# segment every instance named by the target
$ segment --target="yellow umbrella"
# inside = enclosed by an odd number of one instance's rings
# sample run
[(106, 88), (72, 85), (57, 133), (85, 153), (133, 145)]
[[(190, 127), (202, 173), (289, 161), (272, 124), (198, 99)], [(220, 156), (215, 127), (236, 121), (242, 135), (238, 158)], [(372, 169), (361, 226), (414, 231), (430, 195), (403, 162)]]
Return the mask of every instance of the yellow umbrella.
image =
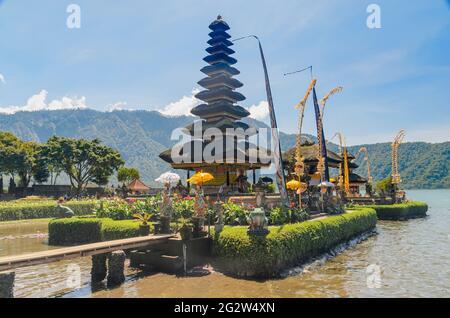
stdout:
[(289, 181), (286, 185), (287, 189), (292, 190), (297, 190), (301, 187), (301, 183), (299, 181), (295, 180), (293, 180)]
[(203, 172), (204, 171), (200, 171), (195, 174), (189, 179), (187, 181), (195, 185), (201, 185), (214, 179), (214, 177), (212, 174)]

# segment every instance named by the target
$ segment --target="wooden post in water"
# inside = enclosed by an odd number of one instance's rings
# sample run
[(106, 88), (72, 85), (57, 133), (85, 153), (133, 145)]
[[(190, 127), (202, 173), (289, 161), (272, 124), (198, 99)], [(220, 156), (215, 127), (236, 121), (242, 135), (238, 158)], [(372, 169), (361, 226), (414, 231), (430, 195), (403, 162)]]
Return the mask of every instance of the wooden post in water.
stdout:
[(95, 283), (103, 281), (106, 278), (107, 274), (107, 260), (108, 254), (100, 254), (96, 255), (92, 255), (92, 260), (91, 279), (94, 284)]
[(118, 251), (115, 251), (110, 254), (108, 258), (108, 263), (107, 286), (115, 286), (123, 284), (125, 281), (125, 277), (124, 273), (126, 256), (125, 252), (122, 250)]
[(1, 272), (0, 275), (0, 298), (14, 298), (14, 290), (15, 272), (9, 271), (11, 272)]

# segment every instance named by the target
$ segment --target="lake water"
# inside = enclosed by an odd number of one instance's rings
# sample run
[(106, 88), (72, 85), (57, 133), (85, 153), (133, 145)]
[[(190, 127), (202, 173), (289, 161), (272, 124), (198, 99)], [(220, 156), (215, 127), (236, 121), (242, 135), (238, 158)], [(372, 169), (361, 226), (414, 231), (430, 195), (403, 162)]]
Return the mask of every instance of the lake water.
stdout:
[[(427, 218), (401, 222), (379, 221), (377, 228), (378, 234), (348, 249), (331, 259), (321, 259), (302, 269), (301, 273), (283, 279), (260, 281), (245, 280), (232, 278), (216, 272), (210, 267), (202, 271), (202, 275), (194, 275), (190, 277), (180, 277), (158, 273), (154, 274), (145, 274), (127, 269), (127, 281), (123, 286), (110, 290), (106, 289), (103, 285), (92, 287), (90, 283), (90, 258), (79, 259), (19, 269), (16, 273), (15, 297), (225, 297), (401, 297), (450, 297), (450, 190), (415, 190), (407, 192), (410, 199), (428, 202), (430, 209)], [(46, 243), (47, 221), (28, 221), (26, 222), (0, 224), (0, 256), (13, 255), (49, 249)], [(76, 278), (78, 269), (82, 275), (80, 280)]]

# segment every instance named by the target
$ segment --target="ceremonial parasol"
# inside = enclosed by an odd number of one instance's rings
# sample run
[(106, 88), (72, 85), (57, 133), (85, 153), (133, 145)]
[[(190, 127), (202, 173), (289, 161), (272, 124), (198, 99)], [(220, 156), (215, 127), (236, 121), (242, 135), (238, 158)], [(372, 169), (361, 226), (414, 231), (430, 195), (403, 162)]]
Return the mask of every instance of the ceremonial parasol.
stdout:
[(195, 185), (200, 185), (200, 186), (207, 182), (208, 182), (214, 179), (214, 176), (211, 174), (206, 172), (200, 171), (195, 174), (189, 179), (187, 181)]
[(335, 185), (333, 183), (326, 181), (322, 182), (318, 185), (318, 187), (322, 187), (329, 188), (335, 187)]
[(181, 178), (178, 174), (170, 172), (166, 172), (156, 179), (155, 181), (166, 185), (166, 184), (173, 185), (177, 184), (181, 179)]
[(290, 181), (286, 184), (287, 188), (287, 189), (292, 190), (298, 190), (301, 186), (301, 182), (300, 182), (296, 180), (292, 180)]

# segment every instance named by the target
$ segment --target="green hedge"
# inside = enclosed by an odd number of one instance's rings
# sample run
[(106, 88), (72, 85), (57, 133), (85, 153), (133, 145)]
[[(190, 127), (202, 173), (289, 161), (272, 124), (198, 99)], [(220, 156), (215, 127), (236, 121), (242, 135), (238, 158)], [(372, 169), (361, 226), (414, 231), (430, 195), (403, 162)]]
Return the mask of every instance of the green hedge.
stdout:
[[(135, 237), (139, 236), (139, 228), (140, 222), (132, 220), (116, 221), (109, 219), (104, 219), (102, 222), (102, 240), (105, 241), (121, 239)], [(150, 231), (152, 231), (152, 227), (151, 225)]]
[[(49, 245), (64, 245), (83, 244), (128, 238), (139, 236), (139, 226), (140, 222), (132, 220), (116, 221), (111, 219), (89, 218), (79, 217), (81, 218), (59, 219), (55, 219), (49, 222)], [(150, 231), (153, 231), (151, 224)]]
[(102, 220), (97, 218), (69, 218), (67, 219), (57, 219), (50, 221), (48, 228), (49, 230), (49, 245), (60, 245), (83, 244), (97, 242), (101, 241), (101, 236)]
[[(0, 204), (0, 221), (8, 221), (28, 219), (48, 218), (57, 217), (56, 201), (52, 200), (46, 201), (28, 202), (15, 201), (11, 202), (5, 202)], [(95, 205), (95, 201), (72, 201), (64, 204), (66, 206), (72, 209), (77, 216), (92, 214)]]
[(375, 209), (380, 220), (408, 220), (406, 219), (425, 217), (428, 210), (428, 204), (421, 202), (407, 202), (409, 203), (390, 205), (380, 205), (368, 206), (371, 208)]
[(329, 217), (325, 219), (281, 226), (270, 228), (270, 234), (266, 237), (256, 237), (247, 235), (247, 227), (226, 227), (219, 235), (214, 237), (214, 254), (220, 258), (224, 271), (240, 277), (273, 277), (278, 275), (280, 271), (303, 262), (310, 258), (325, 252), (341, 243), (345, 242), (358, 235), (372, 229), (376, 226), (377, 218), (375, 210), (368, 208), (362, 208), (342, 215)]

